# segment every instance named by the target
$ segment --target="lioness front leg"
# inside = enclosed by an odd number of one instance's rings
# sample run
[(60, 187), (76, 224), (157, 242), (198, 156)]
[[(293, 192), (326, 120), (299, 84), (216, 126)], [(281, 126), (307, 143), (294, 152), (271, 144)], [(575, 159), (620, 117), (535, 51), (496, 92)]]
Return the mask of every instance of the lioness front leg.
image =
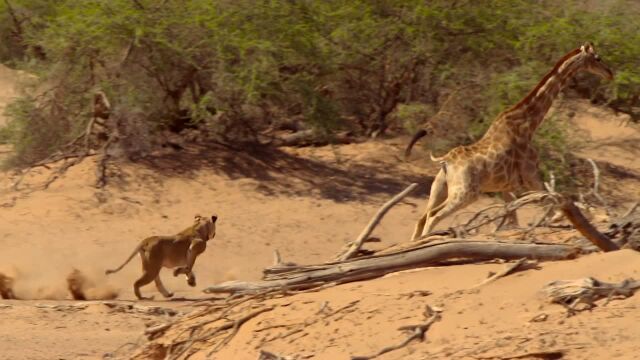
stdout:
[(195, 275), (192, 270), (195, 263), (196, 258), (202, 253), (206, 250), (206, 242), (201, 239), (193, 239), (187, 253), (187, 262), (186, 266), (176, 268), (174, 271), (174, 276), (181, 274), (185, 274), (187, 278), (187, 282), (191, 287), (196, 286), (196, 280)]
[(174, 270), (174, 276), (178, 276), (180, 274), (185, 274), (185, 276), (187, 280), (188, 285), (192, 286), (192, 287), (196, 286), (196, 280), (194, 272), (189, 270), (186, 266), (182, 266), (184, 267), (179, 267)]

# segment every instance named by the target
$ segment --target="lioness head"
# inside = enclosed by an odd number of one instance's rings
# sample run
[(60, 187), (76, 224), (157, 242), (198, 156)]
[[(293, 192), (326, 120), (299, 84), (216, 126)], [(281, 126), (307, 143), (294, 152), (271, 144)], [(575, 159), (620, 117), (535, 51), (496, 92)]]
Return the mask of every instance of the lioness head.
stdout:
[(195, 225), (194, 230), (202, 240), (206, 241), (214, 238), (216, 233), (216, 226), (217, 216), (213, 214), (210, 218), (206, 217), (203, 217), (199, 215), (195, 215)]

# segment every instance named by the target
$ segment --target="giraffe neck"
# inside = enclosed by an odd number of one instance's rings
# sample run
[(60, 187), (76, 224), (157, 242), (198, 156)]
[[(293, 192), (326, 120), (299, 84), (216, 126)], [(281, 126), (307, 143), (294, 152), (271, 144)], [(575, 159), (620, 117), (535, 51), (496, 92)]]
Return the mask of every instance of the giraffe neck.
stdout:
[(518, 103), (501, 115), (504, 120), (496, 123), (497, 127), (501, 123), (506, 124), (518, 137), (530, 139), (537, 128), (538, 128), (556, 97), (569, 80), (581, 68), (580, 53), (579, 48), (566, 55), (556, 63), (552, 70), (548, 72), (538, 84)]

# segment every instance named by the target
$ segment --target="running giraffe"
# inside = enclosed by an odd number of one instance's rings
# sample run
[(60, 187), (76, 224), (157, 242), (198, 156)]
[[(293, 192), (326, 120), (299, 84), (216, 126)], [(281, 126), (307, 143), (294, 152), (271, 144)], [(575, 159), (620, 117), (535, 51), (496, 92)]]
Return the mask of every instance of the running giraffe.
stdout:
[[(505, 200), (512, 199), (510, 192), (519, 191), (540, 190), (544, 189), (539, 173), (537, 152), (532, 145), (531, 141), (535, 131), (543, 120), (553, 101), (569, 79), (579, 72), (586, 71), (608, 80), (613, 80), (613, 72), (602, 62), (590, 41), (564, 55), (527, 96), (515, 105), (499, 114), (481, 139), (470, 145), (456, 147), (443, 156), (438, 158), (431, 156), (432, 161), (441, 162), (441, 167), (432, 184), (427, 206), (424, 213), (416, 224), (412, 239), (416, 240), (430, 233), (439, 221), (476, 200), (481, 192), (501, 192)], [(407, 156), (417, 140), (426, 134), (426, 130), (421, 130), (414, 135), (405, 152)]]

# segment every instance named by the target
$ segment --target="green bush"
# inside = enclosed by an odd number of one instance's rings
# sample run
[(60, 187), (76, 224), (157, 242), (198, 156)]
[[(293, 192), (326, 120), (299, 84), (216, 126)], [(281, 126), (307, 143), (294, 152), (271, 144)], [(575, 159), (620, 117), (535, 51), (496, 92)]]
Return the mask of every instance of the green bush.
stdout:
[[(405, 112), (416, 103), (438, 110), (443, 95), (455, 88), (473, 88), (463, 99), (469, 120), (467, 140), (456, 137), (452, 144), (476, 140), (497, 113), (520, 99), (544, 74), (562, 54), (588, 40), (594, 41), (606, 62), (617, 72), (616, 80), (612, 85), (595, 83), (589, 96), (602, 98), (616, 108), (634, 112), (640, 91), (640, 28), (638, 4), (631, 0), (608, 0), (586, 8), (583, 1), (564, 1), (486, 0), (454, 2), (446, 0), (318, 1), (248, 1), (172, 0), (156, 1), (12, 0), (0, 4), (0, 61), (36, 73), (45, 92), (27, 110), (24, 97), (17, 106), (26, 110), (11, 112), (12, 124), (4, 136), (17, 146), (16, 163), (33, 163), (77, 136), (91, 118), (93, 93), (105, 91), (116, 114), (133, 114), (151, 136), (168, 129), (179, 133), (184, 127), (197, 127), (219, 141), (258, 141), (272, 124), (289, 119), (301, 119), (324, 135), (343, 128), (364, 136), (381, 135), (408, 126), (395, 114)], [(33, 128), (45, 128), (43, 135), (53, 138), (34, 140)], [(119, 135), (134, 138), (133, 132)]]

